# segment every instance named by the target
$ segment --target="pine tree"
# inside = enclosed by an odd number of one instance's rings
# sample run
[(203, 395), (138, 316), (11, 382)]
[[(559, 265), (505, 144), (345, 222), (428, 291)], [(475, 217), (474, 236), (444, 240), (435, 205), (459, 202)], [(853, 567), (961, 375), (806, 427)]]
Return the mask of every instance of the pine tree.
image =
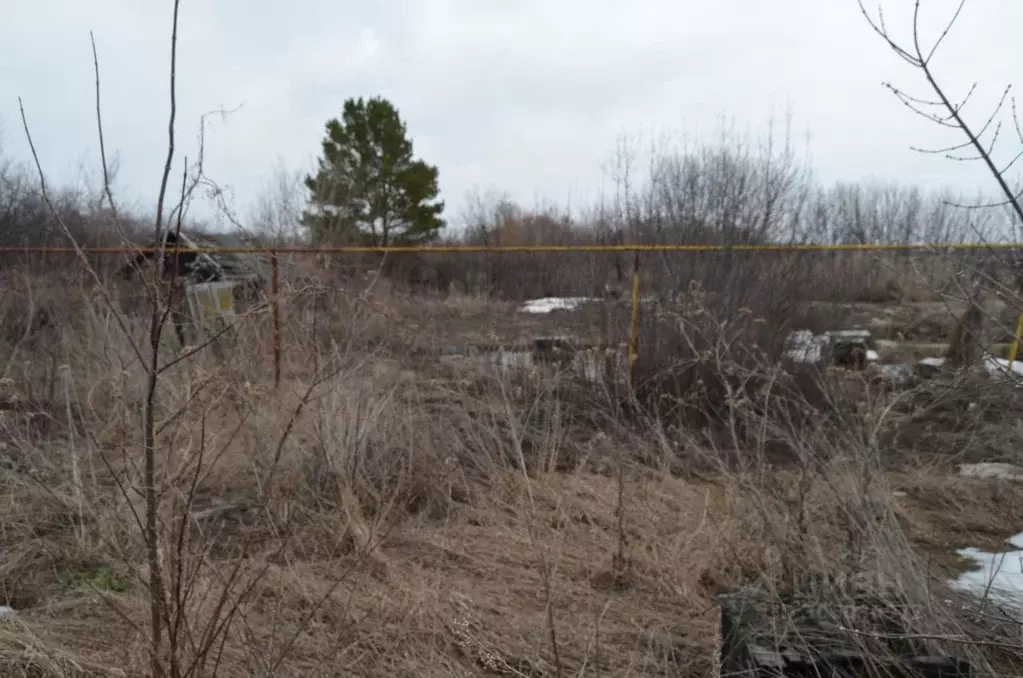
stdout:
[(414, 158), (412, 143), (396, 108), (387, 100), (378, 97), (367, 99), (346, 99), (341, 118), (328, 120), (317, 174), (306, 178), (305, 183), (310, 192), (310, 207), (302, 219), (317, 244), (342, 244), (355, 243), (374, 246), (393, 246), (419, 244), (434, 239), (445, 224), (441, 216), (445, 203), (436, 200), (439, 192), (437, 168)]

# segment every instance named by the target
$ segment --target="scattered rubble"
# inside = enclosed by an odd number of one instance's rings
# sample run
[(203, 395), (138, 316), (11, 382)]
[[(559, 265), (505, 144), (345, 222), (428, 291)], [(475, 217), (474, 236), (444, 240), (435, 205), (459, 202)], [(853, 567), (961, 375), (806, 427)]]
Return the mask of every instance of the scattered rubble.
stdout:
[(868, 363), (879, 361), (879, 355), (872, 345), (870, 330), (845, 330), (831, 331), (818, 335), (806, 329), (793, 331), (787, 338), (785, 356), (794, 362), (810, 364), (826, 362), (862, 370)]
[(718, 674), (738, 676), (860, 676), (886, 675), (893, 678), (926, 677), (966, 678), (971, 675), (971, 666), (957, 657), (938, 656), (920, 640), (913, 638), (913, 628), (908, 624), (910, 604), (900, 592), (893, 590), (874, 590), (839, 577), (808, 577), (799, 590), (770, 591), (766, 586), (747, 585), (718, 596), (721, 611)]
[(945, 358), (926, 357), (919, 360), (916, 365), (916, 372), (923, 378), (929, 378), (934, 376), (944, 366), (946, 362)]
[(836, 364), (859, 369), (865, 368), (867, 363), (877, 361), (879, 356), (873, 349), (871, 345), (871, 334), (869, 330), (840, 330), (826, 333), (833, 362)]
[[(890, 361), (903, 345), (895, 341), (872, 338), (870, 330), (863, 329), (831, 331), (820, 334), (804, 329), (793, 331), (788, 335), (784, 354), (787, 359), (796, 363), (819, 365), (823, 363), (859, 370), (871, 365), (875, 375), (887, 382), (901, 386), (909, 386), (918, 379), (929, 379), (938, 374), (947, 363), (946, 357), (928, 356), (912, 362), (895, 362), (880, 364), (880, 353), (884, 353)], [(991, 377), (1004, 380), (1011, 379), (1023, 387), (1023, 360), (1010, 361), (986, 353), (982, 361), (982, 368)]]

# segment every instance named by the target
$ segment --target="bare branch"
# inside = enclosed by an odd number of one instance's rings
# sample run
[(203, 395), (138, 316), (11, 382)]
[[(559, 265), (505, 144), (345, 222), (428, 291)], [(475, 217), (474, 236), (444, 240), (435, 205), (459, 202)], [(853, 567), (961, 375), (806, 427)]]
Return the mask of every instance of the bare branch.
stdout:
[[(958, 7), (940, 35), (933, 45), (926, 58), (921, 60), (924, 65), (928, 65), (939, 47), (945, 39), (956, 22), (965, 5), (966, 0), (960, 0)], [(918, 13), (921, 5), (920, 0), (917, 0), (914, 12), (914, 23), (916, 26)], [(919, 54), (919, 44), (915, 41), (917, 48)], [(970, 89), (972, 94), (973, 88)]]
[(1023, 150), (1020, 150), (1000, 171), (1004, 173), (1008, 172), (1023, 155)]
[(124, 334), (135, 356), (141, 364), (146, 365), (140, 346), (136, 343), (124, 317), (118, 312), (109, 292), (103, 284), (95, 270), (90, 264), (87, 256), (71, 232), (67, 224), (61, 216), (50, 195), (41, 163), (29, 126), (21, 97), (18, 97), (19, 110), (23, 128), (38, 175), (40, 186), (40, 191), (45, 204), (64, 234), (69, 240), (77, 256), (82, 262), (114, 317), (119, 327)]
[(909, 53), (902, 48), (890, 38), (884, 22), (883, 8), (878, 7), (878, 19), (876, 23), (867, 10), (862, 0), (857, 0), (861, 12), (864, 17), (870, 26), (889, 46), (898, 56), (908, 63), (915, 66), (918, 65), (917, 60)]
[[(902, 47), (889, 34), (883, 20), (883, 14), (879, 9), (879, 18), (876, 22), (866, 10), (862, 0), (858, 1), (861, 12), (871, 29), (881, 37), (897, 56), (920, 70), (937, 99), (936, 105), (945, 111), (943, 115), (931, 114), (919, 108), (925, 100), (907, 95), (889, 83), (884, 84), (908, 108), (939, 125), (960, 130), (967, 137), (967, 142), (958, 148), (972, 147), (978, 154), (974, 157), (952, 157), (957, 160), (980, 160), (985, 164), (1005, 198), (1005, 204), (1010, 207), (1019, 222), (1023, 222), (1023, 209), (1019, 201), (1019, 195), (1010, 188), (1003, 171), (998, 168), (992, 157), (994, 139), (990, 145), (984, 144), (981, 138), (1003, 107), (1010, 91), (1007, 87), (994, 111), (977, 133), (962, 117), (962, 109), (974, 91), (974, 86), (960, 104), (953, 104), (931, 69), (931, 62), (939, 46), (945, 39), (959, 17), (965, 5), (965, 0), (960, 0), (956, 10), (937, 40), (925, 54), (920, 37), (920, 0), (914, 2), (912, 25), (912, 50)], [(1023, 132), (1017, 123), (1017, 134), (1023, 141)], [(996, 127), (996, 140), (1001, 127)], [(1015, 106), (1013, 106), (1015, 122)]]
[(103, 194), (107, 199), (115, 219), (117, 219), (117, 208), (113, 197), (105, 145), (101, 108), (101, 84), (97, 50), (94, 35), (90, 30), (90, 39), (93, 57), (95, 81), (95, 113), (97, 126), (103, 183)]
[[(149, 331), (150, 339), (143, 418), (143, 451), (145, 459), (144, 482), (146, 513), (145, 537), (148, 566), (151, 624), (151, 668), (154, 676), (162, 675), (162, 632), (168, 604), (166, 597), (159, 546), (158, 517), (160, 499), (156, 485), (155, 413), (156, 393), (159, 378), (160, 344), (166, 315), (161, 312), (158, 295), (154, 295), (151, 300), (152, 306)], [(170, 57), (170, 107), (168, 127), (168, 150), (160, 185), (154, 228), (154, 245), (157, 249), (156, 266), (156, 280), (163, 278), (166, 239), (162, 233), (164, 204), (175, 150), (177, 40), (180, 0), (174, 0), (172, 19)]]

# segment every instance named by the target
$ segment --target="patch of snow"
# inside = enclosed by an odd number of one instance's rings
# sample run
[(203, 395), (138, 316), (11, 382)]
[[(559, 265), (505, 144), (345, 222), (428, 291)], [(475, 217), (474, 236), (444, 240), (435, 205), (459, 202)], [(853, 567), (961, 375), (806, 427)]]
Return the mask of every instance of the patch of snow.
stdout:
[(809, 330), (796, 330), (787, 335), (785, 356), (794, 362), (814, 364), (819, 363), (823, 357), (824, 349), (828, 342), (828, 335), (815, 335)]
[(942, 368), (946, 364), (946, 359), (942, 357), (926, 357), (919, 360), (916, 365), (916, 371), (921, 377), (928, 378), (935, 376)]
[(964, 464), (959, 466), (959, 475), (964, 477), (985, 478), (993, 478), (1009, 480), (1023, 480), (1023, 468), (1012, 464), (1000, 462), (984, 462), (980, 463)]
[(519, 312), (535, 314), (546, 314), (556, 311), (569, 311), (577, 309), (582, 305), (596, 300), (583, 297), (547, 297), (538, 299), (528, 300), (520, 307)]
[(14, 617), (16, 615), (16, 611), (12, 608), (8, 606), (4, 605), (0, 605), (0, 619), (6, 619)]
[(878, 361), (880, 358), (878, 352), (868, 349), (865, 356), (867, 361)]
[(987, 355), (985, 355), (983, 362), (984, 367), (988, 374), (995, 377), (1005, 377), (1011, 374), (1012, 378), (1017, 379), (1023, 378), (1023, 361), (1016, 360), (1011, 363), (1008, 360)]
[(950, 583), (955, 588), (980, 596), (986, 596), (1004, 603), (1023, 603), (1023, 546), (1023, 532), (1007, 540), (1007, 548), (999, 553), (991, 553), (975, 548), (968, 548), (957, 551), (958, 556), (974, 561), (977, 567), (971, 571), (963, 573)]

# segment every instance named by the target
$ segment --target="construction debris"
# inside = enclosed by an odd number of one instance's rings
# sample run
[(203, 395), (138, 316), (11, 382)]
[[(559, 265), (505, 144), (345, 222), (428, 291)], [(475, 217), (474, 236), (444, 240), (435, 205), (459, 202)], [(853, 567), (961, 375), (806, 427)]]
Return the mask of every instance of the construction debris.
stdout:
[(870, 330), (833, 330), (817, 336), (809, 330), (798, 330), (791, 333), (788, 337), (785, 354), (787, 358), (797, 363), (838, 365), (854, 369), (863, 369), (869, 364), (877, 361), (880, 357), (873, 346)]
[(773, 595), (757, 586), (747, 586), (719, 597), (721, 608), (720, 676), (827, 676), (847, 678), (870, 676), (945, 678), (965, 678), (971, 675), (971, 666), (959, 658), (933, 656), (923, 642), (910, 640), (911, 635), (905, 625), (910, 615), (903, 611), (897, 596), (867, 591), (835, 591), (835, 595), (812, 590)]

